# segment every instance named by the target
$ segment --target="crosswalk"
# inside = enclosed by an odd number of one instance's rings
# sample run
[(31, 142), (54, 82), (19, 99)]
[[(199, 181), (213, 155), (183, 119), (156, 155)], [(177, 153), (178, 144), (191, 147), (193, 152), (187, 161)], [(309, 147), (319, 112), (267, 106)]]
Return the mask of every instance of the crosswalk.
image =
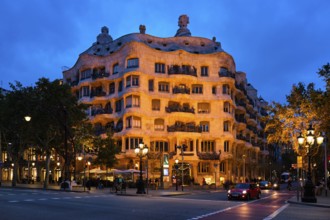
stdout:
[(42, 192), (15, 192), (17, 193), (2, 191), (0, 193), (0, 200), (10, 203), (32, 202), (45, 201), (68, 200), (76, 199), (75, 200), (81, 199), (94, 198), (104, 197), (115, 196), (113, 195), (106, 194), (88, 195), (83, 194), (81, 195), (77, 195), (76, 193), (72, 193), (72, 195), (64, 194), (57, 192), (48, 192), (50, 191)]

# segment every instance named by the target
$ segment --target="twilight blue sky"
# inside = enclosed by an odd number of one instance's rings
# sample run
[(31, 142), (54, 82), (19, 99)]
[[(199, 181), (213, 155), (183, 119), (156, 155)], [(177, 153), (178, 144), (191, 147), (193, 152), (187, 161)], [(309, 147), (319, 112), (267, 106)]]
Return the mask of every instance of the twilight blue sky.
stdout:
[(285, 96), (289, 94), (292, 85), (298, 82), (308, 83), (312, 82), (316, 83), (316, 87), (324, 89), (324, 83), (316, 74), (317, 70), (330, 61), (330, 1), (326, 0), (196, 0), (56, 0), (0, 0), (0, 86), (8, 90), (10, 82), (19, 81), (25, 86), (32, 85), (42, 77), (46, 77), (50, 79), (62, 78), (62, 66), (72, 67), (80, 54), (95, 42), (102, 26), (107, 26), (111, 36), (115, 39), (130, 33), (138, 32), (140, 23), (146, 25), (146, 34), (162, 37), (173, 37), (178, 29), (178, 17), (183, 14), (188, 14), (190, 21), (189, 28), (193, 36), (205, 37), (210, 39), (214, 36), (222, 45), (223, 49), (234, 57), (237, 70), (246, 72), (248, 80), (258, 91), (259, 95), (268, 101), (286, 102)]

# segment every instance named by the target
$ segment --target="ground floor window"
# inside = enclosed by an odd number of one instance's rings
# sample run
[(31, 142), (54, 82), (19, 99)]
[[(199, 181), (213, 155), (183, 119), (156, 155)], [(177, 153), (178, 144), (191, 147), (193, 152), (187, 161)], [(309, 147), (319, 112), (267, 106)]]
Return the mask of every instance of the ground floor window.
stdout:
[(201, 173), (209, 173), (210, 168), (210, 164), (207, 162), (199, 162), (198, 165), (198, 172)]

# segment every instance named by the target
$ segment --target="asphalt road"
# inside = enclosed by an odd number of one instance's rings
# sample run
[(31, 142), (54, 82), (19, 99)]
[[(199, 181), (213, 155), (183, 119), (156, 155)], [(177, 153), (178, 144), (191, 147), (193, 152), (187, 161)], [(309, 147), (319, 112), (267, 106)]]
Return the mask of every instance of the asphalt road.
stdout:
[[(274, 195), (272, 190), (263, 191), (261, 200), (243, 201), (227, 201), (226, 193), (222, 192), (204, 193), (197, 193), (190, 195), (172, 197), (128, 196), (119, 196), (108, 193), (96, 193), (92, 194), (57, 191), (51, 191), (24, 189), (0, 188), (0, 220), (35, 220), (44, 219), (51, 220), (68, 219), (72, 220), (77, 219), (81, 220), (102, 219), (123, 219), (128, 220), (151, 219), (155, 220), (197, 219), (273, 219), (277, 220), (286, 219), (327, 219), (329, 209), (313, 207), (308, 207), (290, 204), (285, 204), (284, 200), (293, 195), (295, 192), (281, 192)], [(278, 209), (284, 209), (280, 213)]]

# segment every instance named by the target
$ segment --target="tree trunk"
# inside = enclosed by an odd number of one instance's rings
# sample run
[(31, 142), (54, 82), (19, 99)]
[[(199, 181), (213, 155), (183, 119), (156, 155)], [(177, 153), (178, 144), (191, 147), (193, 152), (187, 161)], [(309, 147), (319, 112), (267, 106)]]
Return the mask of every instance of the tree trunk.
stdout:
[(12, 186), (15, 187), (17, 183), (18, 173), (18, 162), (16, 161), (14, 161), (13, 174), (12, 182)]
[(44, 189), (47, 189), (49, 184), (49, 178), (50, 162), (50, 153), (47, 153), (46, 156), (46, 165), (45, 163), (46, 168), (46, 172), (44, 184)]

